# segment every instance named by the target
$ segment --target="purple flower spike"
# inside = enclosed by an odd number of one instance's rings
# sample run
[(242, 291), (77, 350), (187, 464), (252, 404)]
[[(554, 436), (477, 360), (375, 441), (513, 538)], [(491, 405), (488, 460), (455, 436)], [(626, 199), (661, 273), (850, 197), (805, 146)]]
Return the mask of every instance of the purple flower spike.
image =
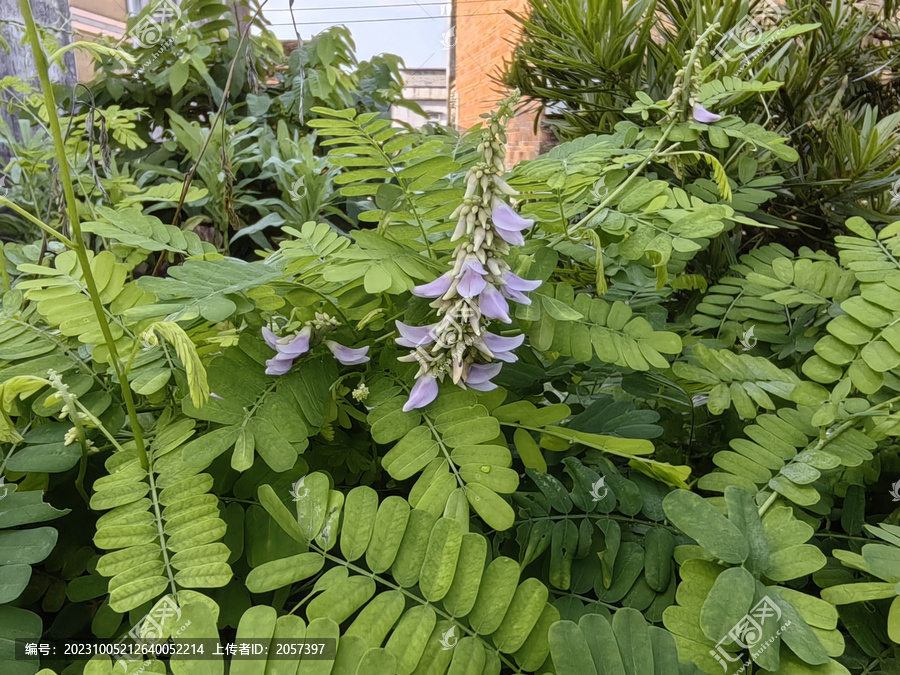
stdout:
[(435, 338), (433, 331), (435, 324), (420, 327), (408, 325), (399, 321), (394, 322), (401, 336), (400, 338), (395, 338), (395, 342), (402, 347), (414, 348), (431, 344)]
[(367, 346), (360, 348), (350, 348), (330, 340), (325, 340), (324, 344), (330, 349), (334, 356), (341, 364), (350, 366), (363, 364), (370, 360), (367, 354), (369, 347)]
[(509, 305), (499, 291), (493, 285), (488, 283), (485, 288), (480, 297), (480, 305), (483, 315), (488, 318), (497, 319), (505, 323), (512, 323), (508, 314), (509, 310)]
[(511, 352), (522, 345), (524, 341), (524, 333), (514, 337), (503, 337), (487, 332), (482, 337), (483, 342), (497, 360), (511, 363), (517, 361), (517, 356)]
[(484, 289), (486, 284), (484, 276), (488, 273), (478, 259), (474, 257), (470, 257), (464, 262), (460, 273), (461, 277), (457, 286), (457, 290), (463, 298), (472, 298), (479, 295)]
[(495, 230), (507, 243), (520, 246), (524, 245), (524, 238), (521, 232), (533, 225), (534, 221), (530, 219), (524, 219), (517, 213), (505, 202), (499, 199), (495, 199), (493, 203), (492, 220)]
[(436, 298), (445, 294), (450, 288), (452, 281), (450, 274), (447, 273), (427, 284), (415, 286), (412, 290), (412, 294), (419, 297), (430, 298)]
[(694, 120), (701, 123), (710, 124), (718, 121), (722, 119), (722, 116), (716, 114), (711, 112), (698, 103), (695, 103), (693, 108), (692, 115)]
[(501, 371), (502, 364), (498, 363), (492, 363), (490, 364), (475, 364), (470, 367), (466, 383), (467, 386), (478, 391), (491, 391), (498, 386), (489, 380), (495, 376)]
[(439, 388), (435, 377), (430, 375), (422, 375), (416, 382), (411, 391), (410, 396), (406, 403), (402, 409), (405, 412), (424, 407), (431, 403), (437, 396)]

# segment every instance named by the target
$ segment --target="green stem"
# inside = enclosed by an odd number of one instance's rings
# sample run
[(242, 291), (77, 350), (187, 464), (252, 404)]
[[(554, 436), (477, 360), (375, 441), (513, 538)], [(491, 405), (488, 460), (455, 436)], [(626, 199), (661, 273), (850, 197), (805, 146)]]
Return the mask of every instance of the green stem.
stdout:
[[(656, 145), (631, 173), (626, 180), (622, 183), (596, 207), (572, 227), (576, 231), (582, 227), (592, 218), (601, 211), (629, 186), (653, 159), (658, 156), (669, 135), (677, 122), (674, 118), (665, 129)], [(689, 80), (692, 75), (692, 67), (697, 55), (697, 50), (696, 46), (691, 52), (687, 63), (684, 68), (685, 78), (684, 83), (685, 91), (689, 91), (690, 84)], [(697, 45), (717, 28), (718, 24), (713, 24), (707, 28), (697, 41)]]
[(609, 604), (593, 598), (568, 591), (560, 590), (552, 587), (548, 587), (549, 592), (557, 596), (563, 596), (572, 597), (591, 604), (597, 604), (613, 611), (614, 612), (619, 610), (620, 608), (612, 604)]
[(514, 523), (517, 524), (536, 521), (549, 521), (572, 520), (586, 519), (603, 520), (607, 519), (612, 520), (645, 526), (649, 528), (656, 527), (664, 528), (676, 534), (682, 533), (678, 528), (659, 522), (639, 519), (626, 516), (612, 515), (613, 514), (594, 512), (596, 513), (570, 514), (540, 516), (528, 516), (515, 519)]
[(90, 508), (90, 500), (84, 488), (84, 481), (86, 474), (89, 444), (82, 424), (73, 414), (73, 423), (76, 430), (77, 440), (82, 450), (82, 454), (79, 463), (79, 468), (75, 482), (75, 486), (78, 493), (82, 498), (88, 508)]
[(896, 646), (892, 645), (883, 651), (874, 661), (870, 662), (860, 675), (869, 675), (876, 666), (880, 665), (885, 658), (890, 655), (890, 653), (896, 649)]
[(0, 196), (0, 206), (8, 207), (42, 230), (71, 248), (75, 248), (75, 244), (65, 236), (14, 203), (6, 198)]
[(0, 276), (2, 276), (2, 282), (4, 291), (8, 291), (11, 290), (11, 284), (8, 272), (6, 268), (6, 258), (2, 242), (0, 242)]
[(9, 280), (9, 272), (6, 271), (6, 254), (3, 250), (3, 242), (0, 240), (0, 275), (3, 279), (3, 290), (7, 291), (11, 289), (12, 285)]
[(168, 580), (172, 595), (176, 598), (177, 588), (174, 578), (174, 574), (169, 557), (163, 519), (158, 494), (158, 490), (153, 469), (152, 467), (147, 469), (147, 474), (151, 490), (150, 493), (160, 549), (162, 554), (164, 566)]
[(659, 154), (661, 149), (667, 141), (669, 135), (674, 127), (676, 123), (673, 119), (668, 125), (657, 143), (654, 147), (623, 182), (598, 205), (572, 227), (567, 229), (567, 237), (569, 229), (576, 232), (583, 227), (596, 215), (604, 209), (622, 193), (643, 171), (646, 166)]
[[(815, 446), (811, 449), (813, 452), (818, 451), (848, 428), (854, 425), (862, 418), (871, 416), (871, 412), (885, 407), (889, 408), (895, 403), (900, 401), (900, 396), (897, 396), (878, 404), (859, 414), (855, 415), (843, 422), (834, 429), (830, 433), (826, 433), (821, 436)], [(761, 506), (758, 512), (760, 517), (769, 509), (779, 496), (779, 493), (773, 492), (767, 499), (765, 503)]]
[[(74, 249), (82, 271), (90, 298), (114, 368), (120, 384), (123, 398), (128, 414), (140, 463), (145, 470), (149, 467), (148, 459), (131, 389), (126, 376), (122, 372), (117, 350), (92, 272), (81, 230), (76, 199), (57, 111), (57, 106), (50, 78), (47, 59), (37, 31), (29, 0), (19, 0), (19, 4), (26, 27), (26, 37), (31, 46), (41, 84), (59, 169), (59, 177), (65, 197), (67, 213), (74, 240), (66, 243)], [(53, 230), (54, 236), (62, 237)]]
[(106, 428), (100, 420), (76, 398), (73, 399), (74, 405), (78, 407), (81, 413), (85, 415), (95, 427), (101, 431), (101, 432), (119, 452), (125, 452), (124, 448)]
[(360, 133), (364, 134), (371, 144), (380, 154), (383, 160), (389, 165), (391, 173), (393, 173), (409, 204), (412, 213), (420, 230), (428, 257), (434, 260), (436, 257), (428, 239), (427, 231), (415, 205), (413, 198), (413, 194), (409, 189), (405, 181), (401, 178), (397, 169), (393, 162), (392, 158), (384, 152), (382, 145), (357, 122), (357, 127)]

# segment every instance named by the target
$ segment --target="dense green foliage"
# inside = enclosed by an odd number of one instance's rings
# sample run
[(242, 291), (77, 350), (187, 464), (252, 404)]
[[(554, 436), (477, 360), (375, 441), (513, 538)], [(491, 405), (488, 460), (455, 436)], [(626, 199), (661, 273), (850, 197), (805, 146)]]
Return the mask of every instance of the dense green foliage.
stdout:
[[(812, 18), (789, 30), (770, 67), (722, 74), (711, 50), (723, 30), (701, 11), (712, 3), (665, 3), (672, 21), (654, 43), (644, 17), (659, 5), (635, 0), (624, 11), (604, 2), (594, 30), (608, 31), (584, 69), (629, 75), (606, 83), (598, 108), (576, 113), (585, 94), (551, 79), (526, 94), (569, 104), (560, 146), (505, 171), (503, 129), (516, 96), (485, 113), (485, 126), (461, 136), (449, 129), (399, 129), (385, 113), (398, 94), (396, 60), (356, 65), (345, 32), (325, 33), (282, 63), (269, 35), (215, 42), (216, 20), (185, 33), (201, 50), (172, 52), (138, 75), (125, 68), (129, 52), (102, 50), (92, 99), (58, 122), (50, 95), (13, 82), (30, 117), (17, 140), (4, 129), (12, 187), (0, 200), (5, 236), (0, 361), (0, 668), (11, 673), (256, 673), (403, 675), (530, 673), (644, 675), (753, 672), (791, 675), (888, 674), (900, 669), (900, 540), (897, 438), (900, 434), (900, 225), (890, 215), (890, 174), (898, 165), (895, 112), (863, 103), (881, 84), (855, 81), (848, 108), (803, 141), (762, 115), (792, 107), (796, 126), (811, 124), (835, 94), (794, 73), (797, 63), (854, 74), (871, 54), (855, 48), (826, 59), (811, 46), (837, 35), (849, 46), (864, 33), (836, 2), (834, 23)], [(336, 638), (335, 661), (172, 660), (124, 666), (107, 658), (13, 660), (12, 638), (124, 638), (150, 611), (179, 607), (160, 627), (164, 637)], [(560, 52), (542, 54), (547, 76), (577, 78), (578, 40), (533, 29), (523, 47), (532, 59), (553, 38)], [(489, 284), (500, 285), (510, 317), (490, 312)], [(761, 606), (772, 612), (752, 639), (744, 620)], [(526, 298), (509, 291), (514, 279), (537, 286)], [(832, 177), (844, 181), (832, 202), (821, 201)], [(458, 273), (455, 285), (430, 294), (423, 290)], [(552, 22), (542, 1), (529, 22)], [(559, 12), (557, 27), (574, 24), (577, 11)], [(227, 92), (230, 60), (241, 66)], [(477, 342), (486, 324), (496, 342)]]
[[(897, 152), (898, 89), (893, 70), (900, 48), (895, 36), (900, 30), (895, 16), (875, 14), (877, 8), (841, 0), (694, 0), (534, 0), (531, 15), (522, 19), (524, 35), (505, 80), (547, 108), (548, 121), (563, 139), (608, 132), (630, 115), (624, 112), (641, 91), (654, 100), (667, 99), (684, 64), (684, 53), (704, 28), (717, 21), (718, 28), (711, 41), (711, 57), (702, 61), (703, 76), (708, 88), (702, 97), (710, 109), (723, 109), (788, 138), (800, 155), (790, 160), (774, 154), (761, 158), (760, 173), (779, 182), (764, 185), (772, 189), (759, 220), (782, 228), (780, 240), (796, 249), (811, 237), (817, 242), (830, 239), (842, 230), (843, 219), (856, 214), (877, 223), (887, 223), (888, 192), (899, 168)], [(711, 141), (724, 166), (737, 169), (743, 148)], [(758, 88), (774, 81), (784, 84), (765, 96), (754, 95)], [(748, 28), (749, 8), (756, 21)], [(743, 38), (728, 37), (735, 29)], [(732, 80), (733, 76), (746, 82), (742, 86)]]

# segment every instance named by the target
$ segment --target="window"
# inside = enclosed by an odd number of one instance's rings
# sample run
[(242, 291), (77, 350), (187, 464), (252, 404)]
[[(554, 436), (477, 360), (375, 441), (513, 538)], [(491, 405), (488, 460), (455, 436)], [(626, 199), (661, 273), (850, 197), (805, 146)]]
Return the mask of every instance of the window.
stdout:
[(150, 0), (127, 0), (127, 11), (129, 15), (137, 15), (149, 4)]

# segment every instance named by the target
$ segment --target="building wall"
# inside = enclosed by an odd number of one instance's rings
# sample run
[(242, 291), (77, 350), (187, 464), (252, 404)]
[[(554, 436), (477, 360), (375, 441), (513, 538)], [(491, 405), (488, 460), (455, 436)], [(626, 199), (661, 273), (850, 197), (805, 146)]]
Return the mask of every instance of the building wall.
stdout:
[[(519, 24), (506, 14), (504, 9), (524, 14), (528, 5), (527, 0), (509, 0), (487, 3), (468, 2), (460, 3), (453, 0), (452, 16), (454, 21), (454, 52), (451, 59), (451, 122), (459, 129), (466, 129), (481, 122), (480, 115), (491, 110), (508, 93), (496, 84), (510, 58), (519, 33)], [(519, 161), (536, 157), (540, 153), (541, 145), (547, 141), (546, 132), (533, 132), (536, 111), (532, 109), (521, 113), (507, 126), (508, 146), (507, 164), (511, 166)]]
[[(91, 41), (99, 35), (104, 35), (116, 39), (120, 39), (125, 35), (127, 15), (125, 0), (69, 0), (69, 6), (71, 18), (71, 26), (75, 40)], [(93, 56), (81, 50), (75, 50), (75, 57), (77, 77), (79, 82), (89, 82), (93, 77)]]
[(405, 99), (413, 101), (418, 104), (428, 116), (427, 118), (421, 116), (406, 108), (394, 106), (391, 111), (391, 118), (397, 121), (407, 123), (415, 128), (429, 122), (447, 124), (447, 75), (445, 69), (409, 69), (401, 72), (404, 82), (403, 95)]

